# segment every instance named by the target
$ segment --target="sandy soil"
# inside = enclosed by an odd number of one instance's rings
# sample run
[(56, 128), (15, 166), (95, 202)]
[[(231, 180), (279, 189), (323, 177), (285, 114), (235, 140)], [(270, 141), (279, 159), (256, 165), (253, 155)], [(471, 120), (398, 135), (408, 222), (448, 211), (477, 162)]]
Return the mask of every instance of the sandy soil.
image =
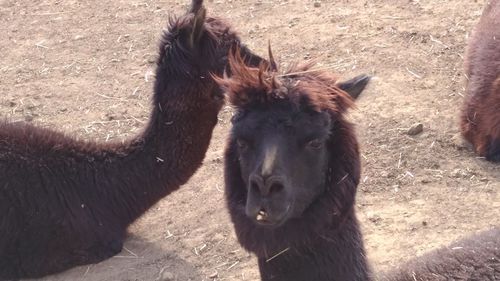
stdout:
[[(500, 224), (500, 168), (477, 157), (463, 145), (458, 134), (458, 112), (463, 101), (464, 87), (462, 65), (465, 42), (474, 23), (478, 20), (484, 1), (458, 0), (344, 0), (340, 1), (258, 0), (207, 0), (208, 13), (227, 18), (241, 34), (244, 41), (258, 53), (264, 55), (267, 41), (271, 40), (276, 55), (284, 66), (295, 60), (320, 57), (320, 67), (330, 67), (347, 78), (364, 72), (378, 77), (358, 101), (358, 109), (352, 113), (362, 147), (363, 165), (363, 180), (359, 187), (357, 206), (371, 263), (378, 270), (384, 270), (405, 260), (472, 232)], [(0, 116), (14, 121), (23, 120), (47, 127), (53, 127), (83, 139), (105, 141), (124, 139), (138, 133), (148, 119), (154, 62), (159, 35), (170, 13), (178, 14), (185, 10), (187, 0), (102, 1), (48, 0), (20, 1), (0, 0)], [(259, 280), (255, 258), (239, 247), (226, 212), (223, 198), (222, 153), (229, 127), (230, 107), (223, 110), (203, 166), (189, 182), (177, 192), (164, 199), (130, 229), (130, 237), (122, 254), (96, 265), (79, 267), (42, 280)], [(415, 123), (423, 123), (423, 132), (416, 136), (406, 135), (407, 129)]]

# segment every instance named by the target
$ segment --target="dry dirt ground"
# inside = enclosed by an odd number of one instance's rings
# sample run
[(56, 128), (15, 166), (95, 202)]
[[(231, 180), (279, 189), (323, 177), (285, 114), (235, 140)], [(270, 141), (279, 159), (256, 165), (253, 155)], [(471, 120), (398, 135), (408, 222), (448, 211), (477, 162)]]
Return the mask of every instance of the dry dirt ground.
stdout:
[[(461, 143), (457, 127), (458, 113), (463, 100), (464, 84), (462, 65), (465, 43), (472, 27), (479, 17), (485, 0), (346, 0), (339, 1), (259, 0), (205, 0), (210, 14), (227, 18), (240, 33), (244, 41), (259, 54), (265, 55), (267, 41), (271, 40), (276, 55), (284, 66), (295, 60), (320, 57), (320, 67), (328, 67), (346, 77), (366, 72), (377, 77), (358, 102), (358, 109), (351, 114), (362, 146), (363, 174), (359, 189), (357, 205), (370, 261), (377, 271), (387, 269), (407, 259), (476, 231), (500, 224), (500, 168), (477, 157)], [(149, 115), (153, 70), (159, 36), (169, 14), (179, 14), (186, 10), (188, 0), (118, 0), (114, 1), (76, 0), (0, 0), (0, 116), (14, 121), (21, 120), (60, 130), (80, 138), (105, 142), (124, 139), (140, 132)], [(203, 166), (189, 182), (178, 191), (164, 199), (130, 229), (130, 236), (122, 254), (96, 265), (79, 267), (42, 280), (258, 280), (256, 259), (239, 247), (225, 209), (222, 176), (222, 153), (232, 110), (225, 106)], [(423, 132), (416, 136), (407, 136), (406, 131), (413, 123), (423, 123)]]

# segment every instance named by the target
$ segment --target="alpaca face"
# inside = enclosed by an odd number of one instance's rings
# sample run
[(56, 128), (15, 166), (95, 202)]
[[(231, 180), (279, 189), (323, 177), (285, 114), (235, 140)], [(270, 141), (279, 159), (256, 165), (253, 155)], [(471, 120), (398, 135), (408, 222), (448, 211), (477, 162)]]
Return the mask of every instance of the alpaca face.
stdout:
[(299, 108), (284, 100), (282, 105), (254, 110), (235, 118), (231, 141), (237, 145), (241, 174), (247, 190), (247, 197), (245, 209), (245, 214), (258, 225), (273, 227), (281, 225), (290, 219), (301, 216), (304, 211), (324, 189), (325, 178), (329, 153), (326, 143), (330, 134), (330, 117), (327, 113), (307, 111)]
[[(358, 97), (370, 80), (369, 76), (361, 75), (347, 81), (339, 83), (334, 75), (324, 72), (314, 73), (307, 71), (312, 65), (307, 65), (293, 68), (286, 75), (276, 75), (277, 68), (270, 51), (270, 60), (261, 63), (258, 68), (248, 67), (243, 59), (237, 53), (229, 56), (229, 66), (232, 72), (231, 77), (217, 78), (216, 81), (226, 93), (229, 101), (236, 109), (237, 114), (233, 119), (233, 127), (225, 155), (225, 176), (228, 205), (234, 222), (238, 222), (241, 215), (250, 218), (257, 226), (278, 227), (293, 219), (307, 219), (307, 212), (314, 203), (324, 206), (318, 199), (324, 194), (329, 198), (338, 194), (343, 200), (334, 200), (331, 212), (343, 212), (351, 207), (359, 175), (356, 140), (349, 132), (350, 124), (342, 118), (344, 113), (353, 106), (353, 99)], [(353, 184), (353, 188), (342, 187), (334, 192), (325, 192), (330, 182), (340, 176), (328, 165), (339, 165), (338, 157), (342, 157), (342, 150), (344, 145), (348, 153), (355, 160), (347, 165), (352, 173), (349, 179)]]

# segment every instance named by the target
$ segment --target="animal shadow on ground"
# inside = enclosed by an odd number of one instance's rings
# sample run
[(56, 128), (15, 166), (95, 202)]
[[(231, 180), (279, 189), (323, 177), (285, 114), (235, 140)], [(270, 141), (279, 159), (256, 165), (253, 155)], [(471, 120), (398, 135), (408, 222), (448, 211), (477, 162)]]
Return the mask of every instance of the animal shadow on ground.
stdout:
[(21, 279), (24, 281), (32, 280), (45, 281), (65, 281), (69, 280), (74, 281), (132, 281), (193, 281), (202, 280), (201, 274), (196, 270), (195, 266), (182, 258), (176, 253), (177, 243), (168, 244), (167, 247), (159, 247), (157, 243), (144, 240), (143, 238), (132, 234), (129, 234), (122, 251), (115, 256), (107, 260), (97, 264), (81, 266), (54, 275), (50, 275), (40, 279)]

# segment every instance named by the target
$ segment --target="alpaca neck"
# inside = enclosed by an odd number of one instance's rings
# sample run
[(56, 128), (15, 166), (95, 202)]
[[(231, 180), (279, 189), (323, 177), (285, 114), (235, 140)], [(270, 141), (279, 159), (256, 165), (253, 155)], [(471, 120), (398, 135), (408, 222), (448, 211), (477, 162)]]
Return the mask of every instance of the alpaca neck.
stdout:
[[(217, 114), (220, 106), (213, 101), (204, 101), (185, 90), (167, 88), (162, 93), (173, 93), (167, 102), (155, 103), (150, 121), (142, 135), (135, 139), (123, 149), (118, 148), (117, 151), (124, 150), (123, 157), (118, 153), (115, 160), (109, 162), (113, 167), (108, 170), (117, 172), (115, 180), (110, 176), (104, 180), (114, 180), (114, 186), (115, 192), (108, 194), (113, 212), (118, 219), (127, 225), (131, 223), (162, 198), (176, 190), (190, 178), (201, 164), (210, 141), (212, 131), (217, 121)], [(193, 100), (200, 99), (204, 106)]]
[(326, 231), (313, 237), (307, 242), (302, 245), (292, 246), (281, 253), (267, 258), (259, 258), (258, 261), (262, 280), (283, 281), (305, 281), (309, 280), (322, 281), (367, 281), (371, 280), (369, 267), (366, 260), (362, 238), (354, 212), (353, 212), (340, 228)]

